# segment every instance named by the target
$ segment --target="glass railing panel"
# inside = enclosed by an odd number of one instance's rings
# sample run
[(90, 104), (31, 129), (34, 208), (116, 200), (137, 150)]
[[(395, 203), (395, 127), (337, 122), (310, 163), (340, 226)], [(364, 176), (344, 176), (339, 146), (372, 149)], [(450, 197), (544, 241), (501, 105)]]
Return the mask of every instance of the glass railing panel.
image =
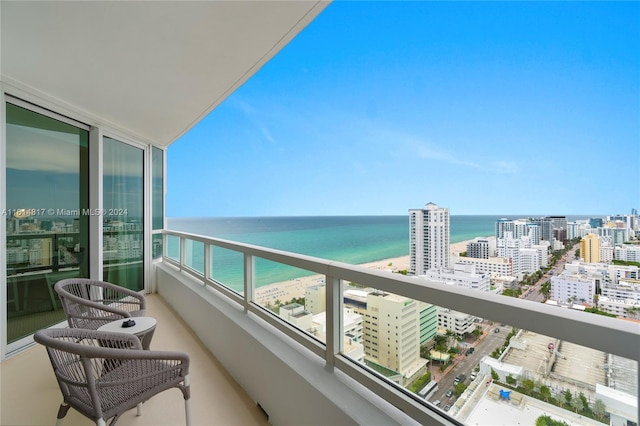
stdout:
[(166, 257), (174, 261), (179, 262), (180, 260), (180, 237), (172, 235), (165, 235), (166, 247), (166, 251), (165, 253)]
[(239, 252), (214, 246), (211, 246), (210, 263), (210, 275), (208, 278), (222, 285), (239, 294), (244, 294), (244, 265), (243, 254)]
[(161, 233), (157, 233), (152, 235), (152, 256), (153, 260), (161, 258), (163, 253), (163, 237)]
[(324, 285), (325, 277), (306, 270), (263, 259), (257, 258), (255, 262), (255, 290), (254, 301), (322, 342), (326, 342), (326, 333), (325, 296)]
[[(387, 380), (393, 382), (429, 405), (466, 424), (504, 424), (506, 418), (514, 424), (536, 424), (537, 419), (547, 413), (554, 413), (553, 418), (570, 424), (590, 425), (634, 422), (638, 401), (638, 362), (565, 341), (449, 309), (412, 300), (405, 297), (346, 282), (343, 295), (344, 315), (357, 313), (361, 319), (361, 328), (352, 328), (356, 321), (343, 321), (344, 355), (375, 371)], [(346, 342), (357, 342), (360, 337), (362, 352), (357, 351)]]
[(185, 239), (184, 246), (185, 253), (184, 254), (184, 262), (187, 267), (204, 275), (204, 243), (188, 239)]

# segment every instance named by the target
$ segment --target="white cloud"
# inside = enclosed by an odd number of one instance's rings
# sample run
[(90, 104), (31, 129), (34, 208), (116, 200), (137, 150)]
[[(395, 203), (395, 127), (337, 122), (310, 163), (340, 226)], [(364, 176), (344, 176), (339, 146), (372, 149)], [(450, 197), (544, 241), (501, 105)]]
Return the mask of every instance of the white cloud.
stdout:
[(395, 144), (401, 148), (402, 153), (410, 158), (416, 156), (420, 158), (474, 169), (486, 172), (500, 174), (516, 174), (519, 170), (518, 165), (512, 161), (505, 160), (485, 162), (476, 160), (471, 160), (465, 157), (464, 149), (455, 152), (445, 149), (418, 136), (400, 132), (395, 132), (385, 131), (377, 133), (377, 138), (383, 138)]

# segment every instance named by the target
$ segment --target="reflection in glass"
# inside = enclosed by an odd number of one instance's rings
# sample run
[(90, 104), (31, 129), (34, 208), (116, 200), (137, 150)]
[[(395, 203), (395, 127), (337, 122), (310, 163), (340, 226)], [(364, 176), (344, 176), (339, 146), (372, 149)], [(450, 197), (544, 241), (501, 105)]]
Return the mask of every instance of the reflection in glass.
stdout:
[(62, 122), (15, 105), (6, 103), (6, 211), (7, 237), (6, 249), (7, 267), (7, 339), (9, 343), (31, 334), (38, 329), (47, 327), (63, 320), (64, 316), (52, 287), (59, 279), (88, 276), (88, 216), (84, 214), (88, 207), (88, 131)]
[(164, 151), (154, 146), (152, 149), (152, 230), (162, 230), (164, 227), (164, 187), (163, 183), (164, 155)]
[(105, 137), (103, 146), (104, 154), (103, 197), (103, 257), (104, 269), (103, 274), (104, 280), (140, 292), (144, 287), (143, 260), (144, 237), (143, 226), (144, 165), (143, 150), (107, 137)]

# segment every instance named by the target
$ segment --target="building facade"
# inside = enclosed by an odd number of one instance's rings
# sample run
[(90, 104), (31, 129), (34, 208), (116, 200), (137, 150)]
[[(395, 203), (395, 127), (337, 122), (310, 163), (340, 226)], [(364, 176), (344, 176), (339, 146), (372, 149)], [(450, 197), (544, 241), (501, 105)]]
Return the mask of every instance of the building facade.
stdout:
[(448, 208), (442, 208), (433, 203), (429, 203), (422, 209), (409, 209), (410, 233), (410, 273), (413, 275), (422, 275), (431, 268), (448, 268), (450, 264), (450, 217)]
[(600, 239), (596, 234), (590, 233), (581, 239), (580, 244), (580, 256), (585, 262), (590, 263), (596, 263), (600, 262)]

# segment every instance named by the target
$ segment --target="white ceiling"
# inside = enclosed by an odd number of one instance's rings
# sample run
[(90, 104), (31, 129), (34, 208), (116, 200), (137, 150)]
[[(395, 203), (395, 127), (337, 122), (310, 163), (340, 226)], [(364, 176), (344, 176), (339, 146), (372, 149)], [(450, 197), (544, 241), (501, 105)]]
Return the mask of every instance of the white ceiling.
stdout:
[(329, 2), (323, 1), (49, 1), (38, 2), (2, 0), (0, 4), (1, 24), (0, 66), (5, 89), (16, 88), (38, 95), (79, 114), (93, 125), (106, 125), (142, 141), (166, 147), (187, 131), (256, 72), (321, 12)]

